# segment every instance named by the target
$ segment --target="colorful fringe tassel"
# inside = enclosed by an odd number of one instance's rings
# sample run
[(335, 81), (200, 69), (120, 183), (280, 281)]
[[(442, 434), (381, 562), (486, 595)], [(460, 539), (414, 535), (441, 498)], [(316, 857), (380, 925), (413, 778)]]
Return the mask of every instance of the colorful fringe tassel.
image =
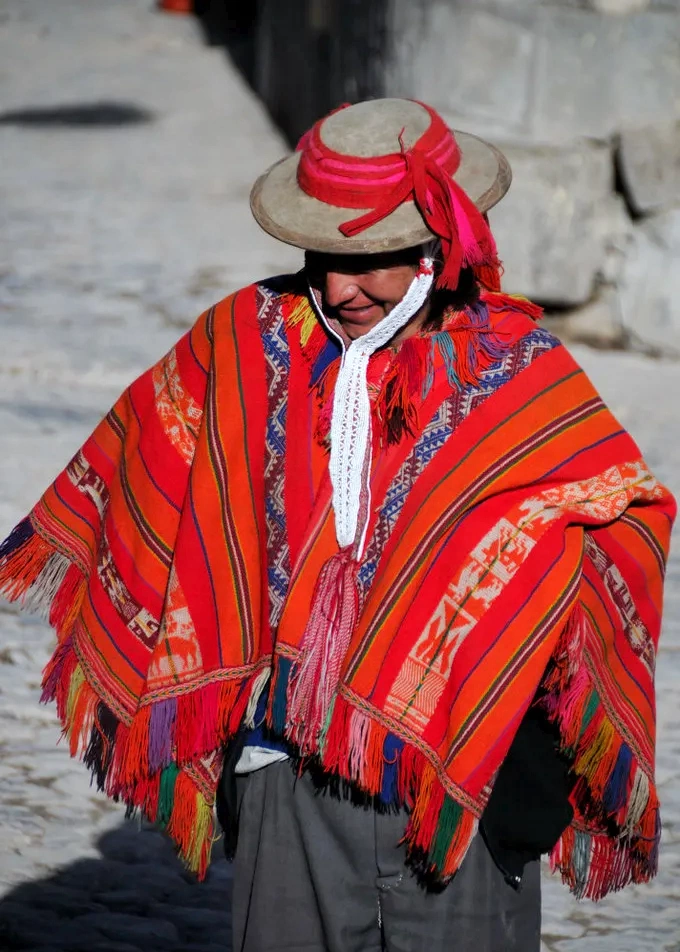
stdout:
[[(82, 572), (41, 538), (28, 518), (19, 524), (0, 549), (0, 592), (47, 616), (61, 640), (43, 673), (42, 702), (54, 701), (71, 754), (82, 758), (99, 789), (115, 800), (122, 800), (130, 810), (138, 809), (168, 832), (178, 846), (180, 857), (201, 879), (205, 875), (215, 834), (213, 776), (202, 777), (197, 762), (223, 747), (226, 739), (234, 734), (254, 704), (269, 674), (261, 669), (247, 680), (212, 682), (203, 688), (199, 697), (189, 694), (162, 699), (140, 706), (133, 717), (111, 710), (89, 682), (78, 654), (75, 623), (87, 582)], [(212, 772), (218, 769), (219, 757), (213, 756)]]
[[(478, 828), (478, 817), (444, 788), (442, 777), (419, 750), (395, 737), (387, 728), (341, 695), (336, 695), (327, 717), (316, 751), (320, 764), (328, 773), (352, 784), (387, 807), (408, 807), (410, 815), (404, 838), (411, 866), (421, 875), (446, 881), (452, 877), (462, 861)], [(286, 699), (290, 684), (295, 682), (296, 670), (290, 659), (276, 656), (267, 718), (271, 729), (280, 734), (286, 729)], [(389, 784), (385, 783), (387, 772), (393, 775)]]
[(546, 693), (540, 703), (559, 728), (562, 749), (572, 762), (572, 772), (575, 782), (571, 796), (574, 813), (574, 822), (563, 834), (551, 854), (551, 868), (560, 872), (563, 880), (578, 898), (598, 899), (633, 882), (646, 882), (657, 873), (660, 829), (659, 804), (651, 782), (610, 720), (582, 659), (588, 619), (578, 605), (566, 627), (551, 670), (544, 682)]

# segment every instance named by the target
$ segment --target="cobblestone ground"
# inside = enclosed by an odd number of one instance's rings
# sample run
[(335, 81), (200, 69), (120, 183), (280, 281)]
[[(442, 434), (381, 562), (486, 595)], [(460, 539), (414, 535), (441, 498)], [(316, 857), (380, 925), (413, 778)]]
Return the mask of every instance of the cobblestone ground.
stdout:
[[(0, 318), (0, 537), (4, 536), (80, 444), (123, 387), (174, 342), (188, 322), (212, 301), (251, 279), (296, 266), (298, 254), (266, 239), (250, 219), (246, 201), (252, 176), (283, 153), (283, 144), (220, 50), (206, 48), (193, 21), (156, 14), (145, 0), (7, 0), (0, 4)], [(184, 873), (161, 835), (123, 819), (122, 810), (91, 789), (83, 766), (70, 760), (59, 738), (53, 711), (38, 706), (40, 673), (53, 641), (45, 624), (2, 605), (0, 615), (0, 949), (71, 952), (134, 952), (154, 949), (229, 952), (229, 867), (218, 859), (206, 883), (198, 886)], [(680, 706), (675, 688), (680, 678), (680, 551), (670, 566), (667, 621), (658, 671), (660, 731), (658, 774), (666, 821), (660, 875), (653, 884), (593, 904), (574, 902), (555, 880), (545, 876), (544, 947), (551, 952), (656, 952), (680, 949)], [(617, 414), (638, 438), (658, 476), (680, 491), (679, 365), (579, 349), (577, 354)]]

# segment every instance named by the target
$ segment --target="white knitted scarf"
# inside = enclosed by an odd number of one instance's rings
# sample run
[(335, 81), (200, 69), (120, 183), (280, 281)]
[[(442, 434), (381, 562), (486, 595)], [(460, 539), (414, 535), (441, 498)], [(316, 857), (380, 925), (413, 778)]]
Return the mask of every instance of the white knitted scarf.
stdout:
[[(371, 447), (371, 413), (366, 374), (370, 356), (394, 337), (424, 305), (433, 283), (433, 260), (428, 257), (423, 257), (416, 275), (403, 298), (381, 321), (366, 334), (353, 340), (348, 347), (326, 318), (314, 291), (310, 287), (310, 299), (318, 317), (331, 335), (339, 341), (342, 349), (341, 364), (334, 392), (330, 436), (331, 447), (329, 469), (333, 492), (333, 504), (337, 542), (341, 549), (354, 544), (354, 559), (359, 560), (364, 550), (370, 507), (370, 459), (366, 459)], [(367, 514), (359, 526), (360, 512)]]

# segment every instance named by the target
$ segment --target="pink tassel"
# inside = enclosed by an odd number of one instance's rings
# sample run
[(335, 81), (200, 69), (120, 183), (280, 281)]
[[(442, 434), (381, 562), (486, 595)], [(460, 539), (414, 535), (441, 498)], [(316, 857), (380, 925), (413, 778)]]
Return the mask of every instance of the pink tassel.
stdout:
[(460, 191), (452, 186), (449, 189), (451, 205), (454, 211), (454, 218), (458, 234), (458, 238), (462, 247), (464, 263), (470, 265), (483, 263), (486, 257), (474, 232), (467, 213), (459, 197)]
[(289, 737), (298, 747), (303, 756), (316, 752), (320, 735), (325, 725), (339, 683), (342, 666), (358, 618), (359, 600), (357, 585), (358, 563), (352, 558), (351, 549), (347, 548), (330, 558), (323, 566), (315, 589), (309, 619), (302, 640), (302, 656), (297, 670), (290, 680), (288, 691), (288, 719)]

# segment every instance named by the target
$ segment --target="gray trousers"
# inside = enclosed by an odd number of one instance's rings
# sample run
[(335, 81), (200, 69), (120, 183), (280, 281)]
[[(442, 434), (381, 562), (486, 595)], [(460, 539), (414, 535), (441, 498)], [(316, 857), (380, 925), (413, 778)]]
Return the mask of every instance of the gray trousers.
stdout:
[(234, 952), (272, 952), (280, 950), (322, 952), (540, 952), (540, 894), (539, 863), (528, 864), (519, 893), (508, 885), (492, 860), (480, 835), (476, 837), (456, 877), (442, 892), (427, 891), (420, 886), (404, 864), (404, 848), (398, 845), (406, 824), (406, 814), (384, 815), (317, 791), (307, 774), (298, 778), (286, 761), (237, 778), (239, 807), (239, 838), (234, 864), (233, 909)]

